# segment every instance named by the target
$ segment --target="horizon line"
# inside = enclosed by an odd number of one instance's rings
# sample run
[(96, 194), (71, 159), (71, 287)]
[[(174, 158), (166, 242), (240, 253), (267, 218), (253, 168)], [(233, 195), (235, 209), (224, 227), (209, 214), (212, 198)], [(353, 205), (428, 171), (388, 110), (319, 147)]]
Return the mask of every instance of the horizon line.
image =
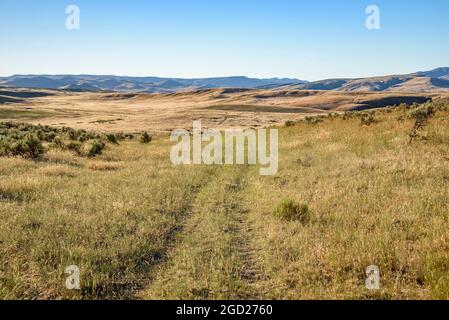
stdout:
[(146, 76), (140, 75), (130, 75), (108, 74), (82, 73), (40, 73), (1, 75), (0, 74), (0, 78), (8, 78), (16, 76), (87, 76), (110, 77), (142, 78), (155, 78), (168, 79), (191, 80), (207, 79), (226, 78), (236, 78), (241, 77), (249, 79), (256, 79), (263, 80), (278, 79), (280, 80), (285, 79), (303, 81), (308, 82), (312, 82), (325, 80), (342, 79), (356, 79), (371, 78), (391, 76), (397, 76), (410, 75), (422, 72), (428, 72), (440, 69), (444, 69), (449, 68), (449, 66), (441, 66), (428, 70), (422, 70), (406, 73), (395, 73), (380, 75), (373, 75), (353, 77), (340, 77), (322, 78), (318, 80), (308, 80), (295, 77), (282, 77), (278, 76), (266, 77), (261, 77), (242, 75), (218, 76), (192, 77), (173, 77), (169, 76), (147, 75)]

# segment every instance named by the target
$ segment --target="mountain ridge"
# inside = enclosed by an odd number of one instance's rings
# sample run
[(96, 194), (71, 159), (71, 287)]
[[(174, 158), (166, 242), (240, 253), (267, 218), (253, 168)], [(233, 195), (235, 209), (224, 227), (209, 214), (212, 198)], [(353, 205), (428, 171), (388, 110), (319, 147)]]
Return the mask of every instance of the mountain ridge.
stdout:
[(269, 89), (318, 90), (329, 90), (353, 92), (364, 91), (371, 91), (375, 92), (388, 91), (411, 92), (428, 92), (449, 91), (449, 67), (441, 67), (427, 71), (422, 71), (401, 75), (401, 74), (361, 78), (341, 78), (327, 79), (310, 82), (293, 78), (271, 78), (263, 79), (241, 76), (198, 78), (187, 78), (143, 77), (105, 75), (89, 75), (85, 74), (73, 75), (68, 74), (54, 75), (15, 75), (7, 77), (0, 77), (0, 86), (9, 87), (19, 87), (45, 89), (57, 89), (71, 91), (107, 91), (131, 93), (169, 93), (202, 89), (225, 88)]
[(352, 92), (362, 92), (366, 91), (379, 92), (385, 91), (410, 92), (419, 92), (424, 93), (444, 91), (449, 91), (449, 85), (447, 81), (449, 80), (449, 67), (442, 67), (427, 71), (421, 71), (413, 73), (401, 75), (400, 74), (362, 78), (344, 78), (328, 79), (310, 82), (302, 84), (284, 87), (285, 88), (300, 90), (330, 90)]
[(286, 78), (278, 79), (280, 78), (261, 79), (242, 76), (222, 77), (200, 78), (174, 78), (152, 77), (136, 77), (105, 75), (67, 75), (16, 75), (0, 78), (0, 86), (11, 87), (20, 87), (44, 89), (80, 90), (93, 91), (137, 92), (148, 93), (165, 93), (205, 88), (221, 88), (225, 87), (236, 88), (256, 88), (266, 86), (273, 86), (299, 84), (306, 83), (302, 80)]

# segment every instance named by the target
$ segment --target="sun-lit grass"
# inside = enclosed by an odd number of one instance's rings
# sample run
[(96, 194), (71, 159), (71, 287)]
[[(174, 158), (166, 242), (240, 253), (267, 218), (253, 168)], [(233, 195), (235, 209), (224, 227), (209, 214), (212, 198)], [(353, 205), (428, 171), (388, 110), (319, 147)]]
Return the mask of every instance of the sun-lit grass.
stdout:
[(38, 110), (14, 109), (10, 108), (1, 107), (0, 110), (0, 118), (2, 119), (19, 120), (26, 121), (42, 119), (53, 115), (49, 112)]
[[(17, 159), (1, 158), (0, 211), (2, 223), (0, 229), (0, 247), (2, 262), (0, 273), (0, 296), (4, 298), (106, 297), (115, 298), (131, 295), (133, 287), (138, 285), (148, 270), (164, 256), (165, 249), (172, 235), (189, 211), (190, 205), (197, 189), (208, 180), (210, 168), (173, 168), (168, 157), (161, 157), (160, 151), (168, 148), (163, 143), (158, 147), (151, 145), (143, 146), (137, 142), (126, 142), (119, 146), (112, 146), (97, 160), (77, 158), (71, 163), (64, 161), (53, 162), (55, 150), (50, 157), (34, 162)], [(73, 263), (81, 268), (82, 289), (79, 293), (64, 289), (64, 268)], [(117, 164), (113, 158), (120, 158), (125, 163)]]
[[(390, 112), (376, 112), (377, 123), (361, 127), (358, 117), (344, 121), (340, 119), (329, 120), (313, 125), (300, 125), (282, 130), (279, 175), (267, 178), (254, 176), (247, 193), (251, 209), (250, 215), (258, 230), (254, 242), (263, 258), (261, 264), (269, 278), (267, 287), (271, 289), (268, 298), (449, 298), (447, 276), (449, 272), (448, 229), (449, 201), (449, 120), (447, 112), (440, 112), (429, 123), (422, 134), (428, 138), (410, 144), (408, 135), (413, 125), (413, 120), (396, 120), (408, 113), (405, 109)], [(305, 225), (297, 222), (286, 223), (277, 221), (270, 214), (274, 204), (284, 196), (307, 203), (313, 212), (311, 222)], [(381, 274), (381, 291), (369, 292), (364, 285), (366, 268), (370, 265), (379, 265)]]
[[(146, 145), (137, 138), (107, 145), (103, 153), (96, 158), (78, 156), (67, 150), (50, 149), (37, 160), (9, 157), (0, 157), (0, 298), (151, 298), (232, 299), (236, 298), (315, 299), (410, 299), (449, 298), (449, 112), (439, 109), (411, 143), (409, 135), (414, 123), (407, 108), (377, 110), (369, 124), (356, 114), (323, 117), (320, 121), (307, 120), (279, 129), (279, 172), (274, 176), (260, 176), (258, 168), (253, 166), (172, 166), (169, 156), (171, 144), (165, 136), (158, 137)], [(274, 213), (283, 199), (290, 199), (286, 208), (307, 207), (307, 219), (279, 219)], [(65, 266), (78, 265), (81, 271), (81, 291), (72, 291), (65, 288)], [(372, 292), (365, 288), (365, 270), (370, 264), (379, 266), (381, 274), (381, 290)]]

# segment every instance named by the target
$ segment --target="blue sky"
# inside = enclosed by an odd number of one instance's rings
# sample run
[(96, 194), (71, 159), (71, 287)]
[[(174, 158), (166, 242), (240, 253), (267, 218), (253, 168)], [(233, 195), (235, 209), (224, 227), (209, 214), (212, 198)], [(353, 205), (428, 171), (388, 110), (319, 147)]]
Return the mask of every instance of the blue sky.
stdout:
[[(166, 0), (162, 1), (142, 0), (0, 0), (0, 75), (25, 74), (108, 74), (142, 76), (199, 77), (242, 75), (254, 77), (292, 77), (309, 80), (338, 77), (357, 77), (411, 72), (449, 65), (449, 0), (317, 0), (313, 1), (287, 0), (268, 1), (260, 0)], [(369, 30), (365, 28), (365, 8), (370, 4), (378, 5), (381, 15), (381, 30)], [(81, 11), (79, 31), (65, 29), (66, 7), (72, 4), (78, 5)]]

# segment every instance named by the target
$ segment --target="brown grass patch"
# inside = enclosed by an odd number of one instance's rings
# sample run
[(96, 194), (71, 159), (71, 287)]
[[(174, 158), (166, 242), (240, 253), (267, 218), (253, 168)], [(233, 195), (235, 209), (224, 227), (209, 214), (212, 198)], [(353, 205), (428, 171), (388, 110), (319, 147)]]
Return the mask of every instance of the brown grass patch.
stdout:
[(87, 169), (97, 171), (114, 171), (122, 169), (124, 167), (123, 163), (117, 162), (98, 161), (92, 162), (94, 161), (86, 163), (86, 167)]
[(62, 165), (49, 165), (51, 166), (42, 167), (38, 169), (38, 172), (46, 176), (61, 177), (75, 177), (76, 175), (76, 171), (69, 167)]

